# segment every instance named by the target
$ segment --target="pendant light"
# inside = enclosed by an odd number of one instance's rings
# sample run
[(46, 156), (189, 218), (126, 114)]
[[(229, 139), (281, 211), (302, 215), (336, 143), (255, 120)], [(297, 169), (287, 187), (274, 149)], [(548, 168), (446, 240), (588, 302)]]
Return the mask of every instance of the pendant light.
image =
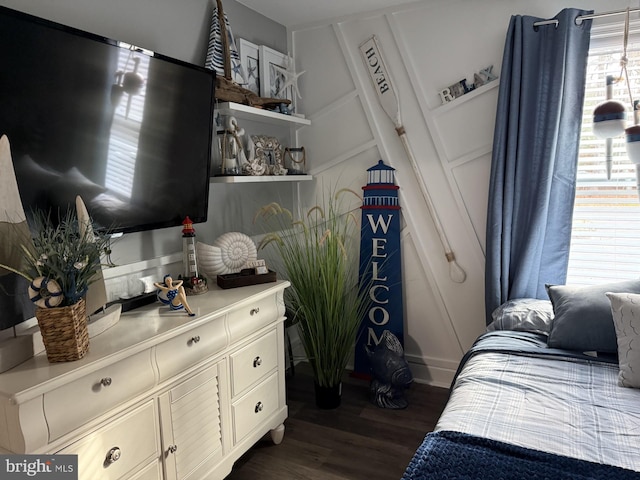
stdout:
[(622, 102), (612, 99), (613, 84), (621, 79), (608, 74), (606, 78), (606, 100), (595, 107), (593, 114), (593, 133), (599, 138), (612, 138), (620, 135), (625, 131), (626, 107)]
[(638, 190), (638, 194), (640, 197), (640, 105), (639, 107), (640, 102), (636, 100), (634, 103), (634, 125), (625, 130), (626, 140), (626, 149), (629, 160), (636, 165), (636, 174)]
[[(629, 32), (629, 7), (626, 11), (623, 44), (623, 53), (620, 61), (621, 71), (618, 78), (611, 76), (606, 76), (606, 100), (594, 108), (593, 131), (597, 137), (606, 139), (606, 160), (607, 180), (611, 179), (612, 159), (612, 138), (624, 133), (626, 138), (626, 149), (629, 160), (635, 164), (638, 190), (638, 194), (640, 197), (640, 114), (639, 101), (633, 101), (627, 68), (627, 48)], [(631, 107), (634, 113), (633, 126), (625, 128), (626, 107), (622, 103), (612, 99), (613, 84), (625, 78)]]
[(593, 114), (593, 132), (596, 137), (606, 139), (605, 149), (605, 153), (607, 180), (610, 180), (612, 167), (612, 137), (616, 137), (620, 135), (625, 131), (626, 115), (626, 107), (622, 102), (612, 99), (613, 84), (621, 79), (608, 74), (606, 78), (606, 100), (595, 107)]
[(636, 181), (638, 194), (640, 197), (640, 112), (639, 101), (634, 101), (631, 93), (631, 89), (627, 69), (627, 58), (626, 54), (629, 30), (629, 8), (627, 8), (625, 23), (624, 38), (624, 51), (621, 60), (621, 64), (627, 83), (631, 104), (633, 108), (633, 115), (634, 121), (632, 126), (625, 129), (626, 145), (626, 149), (629, 160), (635, 164), (636, 172)]

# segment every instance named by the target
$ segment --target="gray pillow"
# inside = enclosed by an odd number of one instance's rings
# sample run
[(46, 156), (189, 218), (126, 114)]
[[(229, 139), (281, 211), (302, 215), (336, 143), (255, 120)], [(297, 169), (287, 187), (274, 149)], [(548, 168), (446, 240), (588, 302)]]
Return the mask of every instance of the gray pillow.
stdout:
[(551, 301), (531, 298), (521, 298), (506, 301), (492, 312), (492, 321), (487, 327), (487, 331), (502, 330), (528, 331), (548, 335), (553, 317), (553, 310)]
[(611, 305), (618, 346), (619, 369), (618, 385), (625, 387), (631, 387), (640, 388), (640, 295), (628, 293), (607, 293)]
[(619, 293), (640, 293), (640, 280), (625, 281), (584, 287), (563, 285), (546, 285), (547, 292), (553, 305), (554, 317), (548, 339), (548, 345), (553, 348), (560, 348), (581, 351), (593, 351), (611, 353), (617, 353), (617, 343), (609, 299), (604, 295), (608, 292)]

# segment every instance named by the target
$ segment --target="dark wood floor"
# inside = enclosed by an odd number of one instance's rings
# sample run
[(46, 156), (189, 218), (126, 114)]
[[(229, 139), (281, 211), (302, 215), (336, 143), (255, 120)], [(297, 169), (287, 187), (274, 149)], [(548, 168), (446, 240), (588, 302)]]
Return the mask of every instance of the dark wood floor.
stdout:
[(444, 407), (449, 392), (445, 389), (414, 383), (408, 391), (409, 408), (402, 410), (391, 410), (379, 408), (368, 401), (368, 381), (345, 376), (341, 406), (334, 410), (319, 410), (315, 405), (312, 377), (306, 364), (296, 366), (295, 375), (287, 378), (287, 401), (289, 408), (289, 417), (285, 423), (286, 429), (283, 442), (276, 446), (266, 437), (257, 444), (237, 462), (229, 480), (399, 480), (412, 456), (428, 431), (432, 431)]

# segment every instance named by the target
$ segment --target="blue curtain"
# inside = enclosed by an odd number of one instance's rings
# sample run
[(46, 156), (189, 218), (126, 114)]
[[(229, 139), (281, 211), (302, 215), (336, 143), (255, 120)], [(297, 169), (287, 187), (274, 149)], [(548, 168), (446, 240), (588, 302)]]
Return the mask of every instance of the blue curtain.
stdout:
[(526, 16), (512, 16), (508, 30), (502, 64), (492, 158), (487, 222), (485, 288), (487, 323), (491, 322), (491, 312), (505, 301), (516, 298), (547, 298), (545, 283), (565, 283), (570, 241), (579, 141), (591, 21), (575, 22), (577, 16), (591, 12), (574, 9), (564, 9), (557, 16), (558, 23), (534, 27), (534, 23), (543, 19)]

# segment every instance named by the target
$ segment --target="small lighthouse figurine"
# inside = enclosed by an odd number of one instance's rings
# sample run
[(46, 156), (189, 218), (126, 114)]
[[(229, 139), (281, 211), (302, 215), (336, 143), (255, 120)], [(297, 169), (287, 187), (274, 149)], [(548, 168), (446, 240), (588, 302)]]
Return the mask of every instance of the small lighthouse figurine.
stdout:
[(207, 292), (208, 288), (205, 279), (198, 274), (196, 251), (196, 238), (192, 220), (187, 216), (182, 223), (183, 227), (182, 231), (183, 245), (183, 274), (181, 277), (184, 283), (185, 291), (187, 295), (195, 295)]

